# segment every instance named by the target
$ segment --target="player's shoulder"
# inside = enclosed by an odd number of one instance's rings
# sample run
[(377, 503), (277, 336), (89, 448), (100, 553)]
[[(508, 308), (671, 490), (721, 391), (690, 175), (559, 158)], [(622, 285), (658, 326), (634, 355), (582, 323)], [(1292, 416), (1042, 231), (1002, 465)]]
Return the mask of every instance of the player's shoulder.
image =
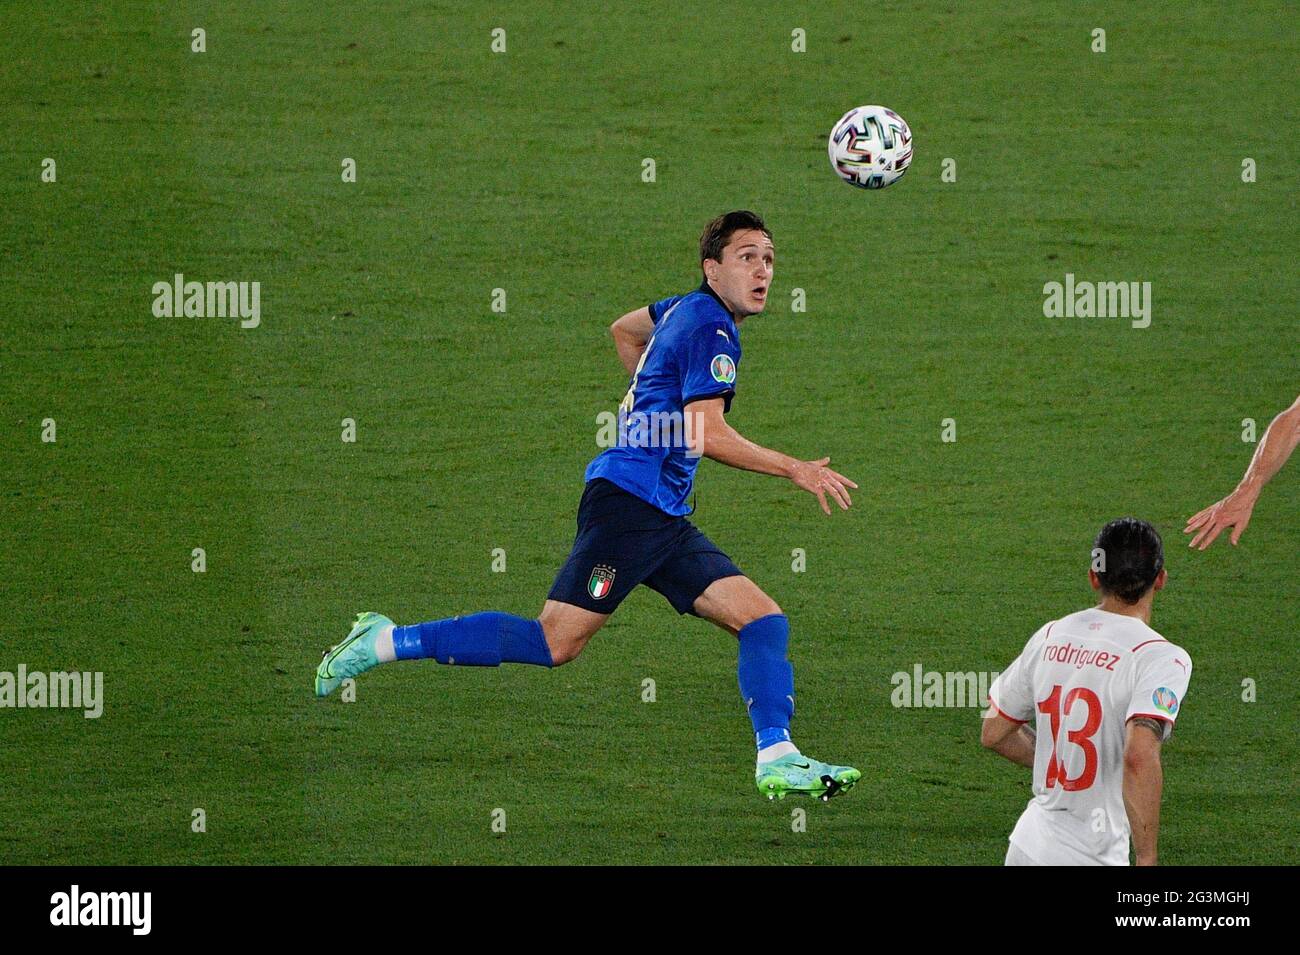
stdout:
[(1189, 670), (1191, 665), (1191, 656), (1185, 648), (1165, 638), (1152, 629), (1152, 638), (1139, 644), (1134, 647), (1134, 654), (1137, 658), (1152, 661), (1178, 661)]
[(671, 310), (671, 321), (663, 326), (664, 332), (681, 341), (693, 340), (697, 335), (724, 338), (733, 345), (737, 344), (736, 330), (729, 314), (721, 307), (713, 296), (700, 290), (695, 290), (681, 297), (673, 308), (663, 310), (666, 317)]
[(1150, 626), (1136, 619), (1132, 640), (1131, 653), (1139, 670), (1148, 671), (1153, 668), (1165, 668), (1178, 667), (1186, 674), (1190, 674), (1192, 663), (1191, 656), (1185, 648), (1170, 640)]
[(668, 315), (675, 312), (686, 296), (685, 294), (671, 294), (651, 303), (648, 307), (652, 321), (657, 325)]
[(681, 296), (678, 303), (678, 314), (682, 317), (691, 319), (700, 324), (715, 322), (729, 323), (731, 317), (714, 294), (702, 286)]

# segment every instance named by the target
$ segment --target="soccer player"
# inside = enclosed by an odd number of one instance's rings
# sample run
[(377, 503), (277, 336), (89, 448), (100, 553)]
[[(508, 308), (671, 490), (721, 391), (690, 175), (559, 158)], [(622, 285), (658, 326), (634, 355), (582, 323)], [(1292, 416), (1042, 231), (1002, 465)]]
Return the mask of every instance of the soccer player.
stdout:
[[(619, 604), (640, 583), (662, 594), (676, 611), (707, 619), (739, 639), (739, 687), (752, 722), (757, 747), (756, 784), (771, 799), (802, 792), (827, 799), (850, 788), (862, 775), (856, 768), (823, 763), (800, 753), (788, 733), (794, 709), (793, 669), (787, 657), (789, 624), (783, 610), (687, 519), (687, 501), (701, 454), (735, 468), (781, 477), (817, 497), (824, 513), (831, 514), (830, 500), (847, 510), (855, 483), (828, 467), (829, 457), (805, 462), (748, 441), (723, 420), (734, 396), (741, 353), (739, 328), (744, 319), (763, 312), (773, 276), (774, 248), (770, 232), (757, 214), (735, 210), (709, 221), (699, 241), (703, 284), (685, 295), (674, 295), (623, 315), (611, 327), (616, 349), (632, 378), (619, 410), (619, 441), (596, 456), (586, 469), (573, 548), (536, 619), (489, 611), (400, 627), (378, 613), (362, 613), (346, 639), (326, 652), (316, 672), (316, 694), (325, 697), (343, 681), (382, 663), (430, 657), (445, 665), (494, 666), (508, 662), (553, 667), (574, 660)], [(646, 421), (677, 425), (666, 437), (642, 427)]]
[(1234, 527), (1229, 541), (1235, 546), (1249, 523), (1253, 509), (1264, 485), (1281, 469), (1300, 441), (1300, 396), (1295, 403), (1275, 417), (1264, 434), (1241, 481), (1231, 494), (1189, 518), (1184, 534), (1199, 529), (1188, 545), (1204, 551), (1227, 527)]
[(1150, 626), (1154, 594), (1166, 584), (1161, 538), (1150, 524), (1129, 517), (1108, 523), (1096, 538), (1094, 568), (1089, 570), (1090, 584), (1101, 593), (1101, 604), (1046, 624), (1031, 637), (1020, 656), (998, 678), (988, 692), (992, 704), (983, 721), (981, 743), (1009, 760), (1033, 769), (1033, 796), (1010, 836), (1006, 865), (1128, 865), (1130, 833), (1137, 865), (1156, 865), (1162, 783), (1161, 744), (1168, 739), (1185, 697), (1193, 666), (1186, 651), (1165, 639)]

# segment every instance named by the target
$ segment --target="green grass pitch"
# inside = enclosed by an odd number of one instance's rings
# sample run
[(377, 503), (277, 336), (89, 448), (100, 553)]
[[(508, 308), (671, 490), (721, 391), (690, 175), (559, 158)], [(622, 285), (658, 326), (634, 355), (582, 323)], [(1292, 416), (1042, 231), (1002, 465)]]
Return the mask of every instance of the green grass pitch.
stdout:
[[(1297, 859), (1295, 713), (1300, 466), (1293, 462), (1267, 488), (1241, 545), (1188, 553), (1180, 533), (1185, 518), (1232, 489), (1256, 447), (1241, 440), (1243, 418), (1265, 424), (1297, 396), (1296, 33), (1290, 3), (988, 4), (757, 5), (473, 4), (6, 4), (0, 15), (0, 458), (3, 462), (0, 669), (103, 671), (105, 713), (95, 721), (74, 710), (0, 710), (0, 863), (997, 863), (1030, 790), (1028, 774), (979, 748), (977, 709), (894, 709), (893, 672), (1002, 670), (1040, 623), (1089, 604), (1085, 561), (1097, 527), (1128, 512), (1152, 520), (1165, 536), (1171, 578), (1153, 625), (1192, 653), (1197, 671), (1166, 762), (1161, 857), (1168, 864), (1294, 863)], [(777, 480), (701, 464), (696, 520), (790, 615), (799, 704), (794, 737), (812, 756), (861, 766), (864, 782), (833, 804), (763, 801), (753, 789), (751, 731), (736, 689), (734, 640), (640, 589), (571, 666), (456, 671), (427, 662), (386, 667), (359, 680), (355, 704), (312, 698), (313, 666), (363, 608), (409, 622), (489, 608), (534, 615), (567, 551), (599, 412), (614, 409), (627, 384), (606, 328), (622, 312), (697, 284), (696, 239), (706, 218), (736, 206), (760, 210), (775, 233), (776, 277), (767, 313), (748, 321), (732, 424), (755, 441), (808, 459), (823, 455), (860, 484), (852, 511), (824, 517), (811, 497)], [(824, 137), (844, 110), (867, 102), (896, 108), (914, 129), (917, 156), (906, 178), (882, 193), (850, 190), (828, 168)], [(1153, 283), (1152, 326), (1134, 330), (1125, 319), (1044, 318), (1042, 286), (1065, 276)], [(261, 282), (262, 323), (153, 316), (151, 286), (179, 272), (193, 279)], [(807, 832), (792, 832), (792, 808), (807, 809)], [(942, 419), (956, 419), (958, 441), (940, 441)]]

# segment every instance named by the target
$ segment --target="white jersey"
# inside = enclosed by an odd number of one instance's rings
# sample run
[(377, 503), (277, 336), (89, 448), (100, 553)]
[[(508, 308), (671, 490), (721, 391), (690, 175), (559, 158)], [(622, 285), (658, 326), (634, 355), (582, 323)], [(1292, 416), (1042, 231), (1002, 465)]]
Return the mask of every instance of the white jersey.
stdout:
[(1191, 669), (1190, 655), (1136, 618), (1094, 608), (1078, 612), (1045, 625), (1031, 637), (1020, 656), (998, 678), (988, 692), (992, 703), (1003, 716), (1017, 722), (1035, 721), (1036, 733), (1032, 798), (1010, 837), (1011, 844), (1042, 865), (1128, 865), (1130, 827), (1123, 800), (1123, 760), (1127, 720), (1140, 715), (1161, 721), (1165, 740), (1169, 737), (1189, 684)]

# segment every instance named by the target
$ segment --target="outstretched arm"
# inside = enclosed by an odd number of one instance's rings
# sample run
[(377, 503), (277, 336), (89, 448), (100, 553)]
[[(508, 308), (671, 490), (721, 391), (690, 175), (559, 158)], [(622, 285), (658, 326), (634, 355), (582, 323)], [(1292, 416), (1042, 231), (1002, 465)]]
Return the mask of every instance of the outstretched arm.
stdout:
[(1234, 528), (1229, 541), (1235, 546), (1248, 525), (1253, 509), (1263, 487), (1281, 469), (1300, 441), (1300, 397), (1293, 405), (1275, 417), (1264, 434), (1240, 483), (1231, 494), (1194, 515), (1188, 521), (1184, 533), (1198, 531), (1188, 546), (1204, 550), (1228, 527)]
[(629, 375), (635, 373), (637, 365), (654, 330), (654, 324), (647, 307), (642, 307), (622, 316), (611, 324), (610, 328), (620, 360), (627, 369)]
[(692, 452), (738, 469), (788, 478), (798, 487), (817, 496), (824, 513), (832, 513), (826, 495), (835, 499), (843, 511), (852, 504), (848, 489), (859, 487), (853, 481), (827, 467), (829, 456), (813, 461), (802, 461), (750, 441), (731, 428), (723, 418), (724, 398), (718, 397), (691, 402), (685, 407)]

